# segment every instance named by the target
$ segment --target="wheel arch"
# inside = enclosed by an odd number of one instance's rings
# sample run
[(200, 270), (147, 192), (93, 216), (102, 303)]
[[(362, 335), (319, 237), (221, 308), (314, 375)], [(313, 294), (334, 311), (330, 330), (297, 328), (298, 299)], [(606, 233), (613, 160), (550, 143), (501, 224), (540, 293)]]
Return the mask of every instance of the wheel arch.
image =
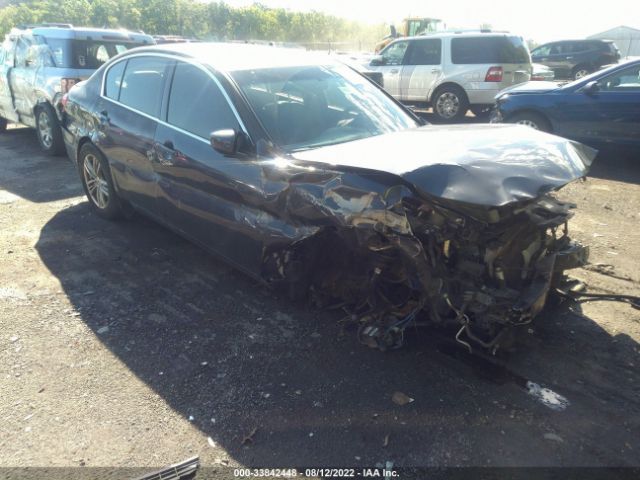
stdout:
[(438, 85), (431, 90), (428, 100), (430, 104), (437, 95), (443, 88), (450, 87), (456, 88), (462, 91), (465, 96), (467, 103), (469, 100), (467, 93), (463, 87), (458, 83), (451, 81), (446, 81)]
[(550, 128), (550, 133), (553, 133), (555, 129), (554, 123), (550, 117), (545, 113), (539, 109), (531, 107), (524, 107), (526, 108), (521, 108), (513, 111), (508, 114), (504, 119), (504, 123), (510, 123), (510, 119), (517, 115), (531, 113), (541, 117), (549, 124)]

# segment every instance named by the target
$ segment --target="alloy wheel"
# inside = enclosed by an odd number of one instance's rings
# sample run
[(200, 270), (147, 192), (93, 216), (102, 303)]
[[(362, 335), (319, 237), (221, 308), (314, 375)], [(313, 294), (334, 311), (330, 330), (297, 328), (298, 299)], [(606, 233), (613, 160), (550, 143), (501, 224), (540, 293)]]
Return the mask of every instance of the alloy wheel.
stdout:
[(576, 72), (574, 76), (574, 77), (576, 80), (584, 77), (589, 74), (588, 70), (584, 69), (581, 69), (577, 71)]
[(459, 110), (460, 106), (460, 101), (456, 94), (450, 92), (446, 92), (439, 96), (436, 102), (436, 110), (439, 116), (446, 119), (450, 119), (456, 116)]
[(90, 198), (98, 208), (103, 209), (107, 208), (109, 201), (109, 186), (106, 179), (99, 158), (92, 154), (88, 154), (84, 157), (83, 168), (84, 178)]
[(45, 148), (50, 149), (53, 144), (53, 131), (49, 115), (45, 110), (41, 110), (38, 115), (38, 122), (37, 124), (39, 136), (42, 143)]
[(540, 129), (538, 125), (538, 124), (531, 120), (527, 119), (523, 119), (516, 122), (516, 123), (521, 125), (525, 125), (535, 129), (538, 130)]

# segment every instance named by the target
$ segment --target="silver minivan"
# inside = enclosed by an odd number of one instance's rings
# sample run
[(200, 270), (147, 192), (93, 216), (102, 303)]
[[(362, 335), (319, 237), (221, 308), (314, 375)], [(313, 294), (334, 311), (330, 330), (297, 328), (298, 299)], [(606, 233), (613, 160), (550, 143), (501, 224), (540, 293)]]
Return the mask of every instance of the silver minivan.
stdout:
[(398, 39), (387, 46), (379, 55), (368, 62), (369, 69), (383, 72), (385, 90), (403, 103), (432, 106), (434, 114), (442, 120), (449, 121), (460, 119), (470, 109), (478, 116), (488, 113), (494, 103), (494, 96), (504, 88), (530, 80), (532, 67), (529, 51), (522, 37), (504, 33), (476, 31), (467, 32), (443, 32)]
[(0, 49), (0, 132), (5, 131), (8, 122), (20, 123), (36, 129), (39, 142), (43, 151), (52, 154), (64, 153), (64, 146), (56, 107), (62, 96), (76, 83), (90, 77), (93, 72), (112, 57), (131, 48), (156, 43), (151, 36), (136, 32), (90, 28), (80, 28), (67, 24), (45, 24), (14, 28), (6, 37)]

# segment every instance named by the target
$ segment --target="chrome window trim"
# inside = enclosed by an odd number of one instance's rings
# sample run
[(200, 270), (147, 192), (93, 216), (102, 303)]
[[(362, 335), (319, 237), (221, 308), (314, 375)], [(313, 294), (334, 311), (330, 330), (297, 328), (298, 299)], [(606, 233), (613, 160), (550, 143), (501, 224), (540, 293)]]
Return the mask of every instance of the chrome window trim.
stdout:
[[(100, 96), (101, 98), (152, 120), (154, 120), (163, 125), (176, 130), (193, 138), (204, 142), (210, 144), (209, 140), (194, 134), (154, 116), (130, 107), (118, 101), (104, 95), (105, 91), (105, 82), (107, 74), (115, 65), (133, 58), (154, 56), (190, 64), (205, 72), (214, 82), (222, 94), (231, 110), (236, 118), (243, 132), (250, 138), (249, 133), (237, 110), (233, 104), (228, 94), (220, 82), (211, 71), (195, 60), (191, 58), (187, 58), (158, 52), (145, 52), (125, 56), (107, 67), (102, 75), (100, 90)], [(124, 73), (126, 73), (126, 67)]]

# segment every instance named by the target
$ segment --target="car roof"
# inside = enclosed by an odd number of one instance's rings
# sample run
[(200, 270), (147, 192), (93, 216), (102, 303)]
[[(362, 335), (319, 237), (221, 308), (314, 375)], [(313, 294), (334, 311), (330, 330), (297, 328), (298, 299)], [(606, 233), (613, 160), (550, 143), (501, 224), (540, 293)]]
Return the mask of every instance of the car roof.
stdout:
[(200, 43), (186, 43), (164, 44), (133, 49), (123, 54), (118, 58), (124, 58), (132, 54), (149, 53), (161, 53), (181, 56), (192, 59), (221, 71), (235, 71), (268, 68), (289, 67), (307, 65), (337, 65), (341, 63), (325, 53), (308, 52), (300, 49), (237, 43), (208, 42)]
[(125, 40), (155, 44), (152, 36), (143, 33), (130, 31), (122, 29), (108, 29), (85, 27), (64, 26), (66, 27), (43, 25), (45, 26), (33, 26), (25, 28), (14, 29), (11, 33), (16, 34), (31, 33), (29, 34), (42, 36), (46, 38), (70, 39), (89, 40)]
[(601, 42), (610, 43), (614, 42), (612, 40), (602, 39), (564, 39), (562, 40), (557, 40), (549, 42), (539, 45), (539, 47), (547, 45), (559, 43), (574, 42)]
[(415, 36), (398, 38), (397, 40), (417, 40), (431, 38), (470, 38), (483, 37), (481, 38), (490, 37), (520, 37), (520, 35), (507, 32), (492, 32), (470, 31), (452, 31), (448, 32), (433, 32)]

